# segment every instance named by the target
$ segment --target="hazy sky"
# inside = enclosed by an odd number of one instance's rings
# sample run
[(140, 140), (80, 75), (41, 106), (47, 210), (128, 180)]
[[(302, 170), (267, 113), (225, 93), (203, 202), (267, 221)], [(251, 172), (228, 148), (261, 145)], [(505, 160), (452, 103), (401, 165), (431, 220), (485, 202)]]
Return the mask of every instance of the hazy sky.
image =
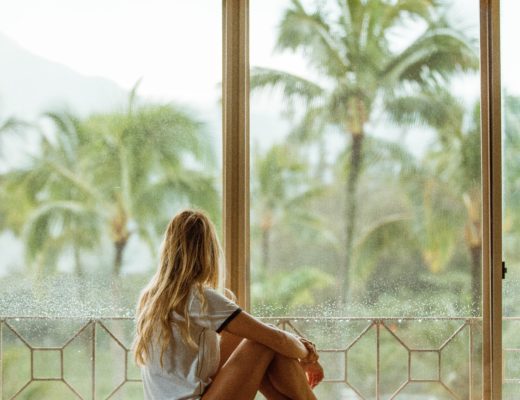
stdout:
[[(218, 88), (222, 73), (221, 0), (0, 0), (0, 30), (29, 50), (47, 59), (59, 62), (83, 74), (108, 78), (128, 90), (142, 77), (139, 94), (159, 100), (172, 100), (205, 110), (215, 110), (219, 99)], [(250, 0), (251, 8), (250, 20), (251, 30), (251, 65), (267, 66), (287, 70), (302, 75), (309, 75), (304, 59), (294, 55), (273, 53), (273, 46), (276, 40), (277, 26), (289, 0)], [(520, 0), (502, 0), (502, 45), (503, 82), (510, 92), (520, 95), (520, 77), (516, 74), (520, 69), (520, 54), (517, 50), (516, 42), (519, 35), (516, 18), (520, 15)], [(268, 145), (285, 134), (278, 116), (283, 101), (268, 95), (262, 96), (255, 95), (252, 102), (252, 140)], [(450, 14), (458, 27), (473, 35), (478, 36), (479, 0), (453, 0), (453, 10)], [(470, 79), (457, 79), (453, 86), (453, 93), (466, 99), (477, 99), (480, 92), (480, 79), (476, 75)], [(395, 34), (394, 42), (404, 44), (411, 33), (412, 29)], [(426, 142), (409, 144), (415, 149), (427, 146)], [(273, 119), (272, 130), (267, 124)]]
[[(215, 113), (219, 98), (219, 84), (222, 72), (221, 0), (0, 0), (0, 30), (27, 49), (47, 59), (59, 62), (83, 74), (108, 78), (128, 90), (142, 77), (139, 94), (158, 100), (173, 100), (214, 114), (200, 117), (216, 125), (220, 119)], [(277, 26), (289, 0), (250, 0), (251, 49), (251, 65), (267, 66), (309, 76), (304, 59), (294, 55), (273, 53), (273, 46), (276, 40)], [(520, 69), (520, 55), (515, 44), (519, 36), (517, 18), (520, 14), (520, 0), (502, 0), (502, 46), (503, 82), (511, 93), (520, 94), (520, 79), (517, 74)], [(255, 95), (251, 104), (252, 112), (251, 130), (253, 143), (267, 146), (284, 136), (288, 128), (280, 120), (279, 110), (284, 102), (269, 95)], [(479, 0), (453, 0), (450, 15), (457, 26), (470, 34), (478, 36)], [(480, 80), (476, 75), (472, 78), (456, 79), (453, 88), (454, 94), (473, 101), (480, 93)], [(417, 135), (408, 135), (409, 147), (421, 152), (428, 144), (423, 138), (417, 144)], [(403, 45), (414, 29), (394, 35), (394, 43)], [(385, 134), (390, 140), (396, 137), (385, 129)]]
[[(31, 51), (44, 57), (64, 64), (81, 73), (106, 77), (128, 89), (142, 76), (141, 93), (159, 98), (173, 98), (191, 103), (210, 104), (216, 100), (217, 86), (221, 78), (221, 0), (2, 0), (0, 4), (0, 30)], [(276, 24), (288, 0), (251, 0), (251, 64), (278, 66), (295, 72), (306, 73), (302, 61), (296, 57), (273, 55), (272, 48), (276, 33)], [(515, 42), (519, 36), (516, 20), (520, 14), (520, 2), (516, 0), (503, 0), (503, 51), (504, 83), (516, 93), (520, 93), (520, 79), (515, 75), (520, 66), (520, 52), (516, 51)], [(470, 26), (478, 21), (478, 0), (455, 0), (456, 8), (461, 11), (463, 25)]]

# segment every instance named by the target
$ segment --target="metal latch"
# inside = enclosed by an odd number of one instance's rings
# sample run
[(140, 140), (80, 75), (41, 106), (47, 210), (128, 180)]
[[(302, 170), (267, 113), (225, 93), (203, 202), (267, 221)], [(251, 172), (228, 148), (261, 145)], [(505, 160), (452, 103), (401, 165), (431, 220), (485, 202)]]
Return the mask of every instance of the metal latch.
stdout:
[(502, 261), (502, 279), (505, 279), (507, 273), (507, 269), (505, 265), (505, 261)]

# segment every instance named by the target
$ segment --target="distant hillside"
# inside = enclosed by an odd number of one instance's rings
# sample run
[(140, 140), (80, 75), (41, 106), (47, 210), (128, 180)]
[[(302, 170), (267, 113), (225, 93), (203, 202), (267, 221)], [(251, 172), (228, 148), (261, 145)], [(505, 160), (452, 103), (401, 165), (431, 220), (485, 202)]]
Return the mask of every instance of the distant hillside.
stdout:
[(47, 60), (28, 51), (6, 36), (0, 33), (0, 118), (15, 115), (19, 117), (28, 119), (36, 116), (44, 111), (60, 109), (65, 107), (83, 115), (96, 111), (106, 110), (124, 104), (128, 96), (127, 92), (113, 82), (105, 78), (84, 76), (61, 64)]

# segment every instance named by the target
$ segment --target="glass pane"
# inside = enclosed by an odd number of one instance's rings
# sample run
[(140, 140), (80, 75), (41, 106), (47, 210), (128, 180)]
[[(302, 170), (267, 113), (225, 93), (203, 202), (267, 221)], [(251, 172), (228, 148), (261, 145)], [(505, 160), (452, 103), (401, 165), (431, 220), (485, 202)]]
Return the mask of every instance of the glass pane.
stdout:
[(520, 219), (520, 180), (519, 158), (520, 152), (520, 82), (518, 78), (518, 71), (520, 67), (520, 60), (515, 39), (518, 34), (518, 24), (515, 17), (520, 11), (520, 5), (517, 1), (503, 0), (501, 4), (501, 45), (502, 89), (502, 126), (503, 162), (502, 170), (503, 182), (503, 258), (506, 262), (508, 271), (503, 284), (503, 399), (508, 400), (516, 399), (520, 390), (520, 339), (518, 334), (520, 327), (520, 267), (519, 232), (518, 223)]
[(481, 398), (481, 234), (479, 28), (479, 2), (467, 0), (440, 2), (412, 2), (316, 0), (251, 0), (251, 287), (253, 311), (266, 319), (310, 336), (324, 351), (325, 372), (330, 381), (317, 389), (322, 398), (420, 398)]
[[(30, 383), (17, 398), (70, 398), (75, 392), (90, 399), (93, 379), (99, 378), (98, 395), (109, 396), (122, 381), (138, 377), (127, 353), (137, 295), (156, 267), (158, 250), (167, 221), (180, 209), (188, 206), (205, 209), (220, 228), (221, 224), (221, 58), (221, 4), (212, 0), (187, 1), (3, 0), (0, 15), (0, 212), (0, 322), (3, 333), (1, 369), (13, 377), (21, 364), (21, 378), (0, 381), (4, 398), (10, 397), (25, 386), (27, 376), (67, 381)], [(142, 391), (127, 383), (113, 398), (142, 398)], [(52, 326), (63, 323), (63, 329), (58, 332)], [(113, 318), (122, 318), (122, 325), (114, 323)]]

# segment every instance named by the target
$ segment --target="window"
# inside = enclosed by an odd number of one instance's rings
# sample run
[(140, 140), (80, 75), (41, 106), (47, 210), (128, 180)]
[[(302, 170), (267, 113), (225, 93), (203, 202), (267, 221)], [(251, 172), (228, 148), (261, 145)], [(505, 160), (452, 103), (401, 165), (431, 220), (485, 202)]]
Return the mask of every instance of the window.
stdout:
[(479, 6), (473, 1), (454, 1), (433, 5), (386, 2), (298, 1), (251, 1), (251, 303), (254, 312), (286, 327), (309, 335), (328, 351), (322, 353), (330, 382), (318, 388), (322, 398), (388, 398), (395, 395), (465, 398), (481, 391), (481, 357), (482, 275), (479, 40)]
[[(228, 285), (238, 294), (240, 302), (269, 322), (310, 335), (319, 345), (329, 380), (318, 388), (324, 398), (420, 397), (467, 398), (486, 396), (502, 387), (501, 344), (495, 339), (503, 320), (490, 314), (490, 306), (502, 305), (498, 291), (492, 292), (496, 253), (490, 244), (496, 234), (485, 217), (489, 209), (501, 211), (487, 179), (497, 171), (497, 160), (480, 159), (494, 137), (493, 127), (483, 124), (481, 144), (479, 126), (479, 27), (482, 35), (482, 113), (485, 121), (497, 101), (488, 90), (495, 58), (485, 56), (490, 42), (498, 43), (487, 16), (496, 17), (498, 1), (481, 2), (482, 21), (475, 1), (453, 0), (432, 9), (428, 2), (403, 2), (406, 12), (378, 14), (379, 9), (367, 9), (363, 2), (246, 0), (179, 2), (162, 1), (122, 3), (24, 0), (5, 3), (0, 16), (0, 149), (0, 286), (1, 398), (56, 398), (76, 395), (81, 398), (142, 398), (139, 376), (131, 361), (132, 314), (137, 293), (155, 266), (156, 249), (166, 222), (177, 209), (190, 205), (206, 208), (222, 230), (227, 257)], [(509, 58), (504, 60), (505, 103), (504, 250), (512, 276), (516, 274), (514, 248), (514, 89), (508, 87)], [(504, 397), (517, 393), (516, 311), (507, 298), (504, 304)], [(514, 282), (505, 282), (505, 296), (514, 296)], [(505, 15), (515, 15), (511, 5), (504, 2)], [(435, 28), (440, 26), (446, 37), (435, 37)], [(482, 365), (482, 352), (494, 365)], [(426, 31), (423, 42), (409, 49)]]
[(142, 398), (142, 390), (129, 353), (135, 304), (139, 292), (156, 267), (158, 247), (169, 219), (178, 210), (189, 205), (206, 209), (220, 228), (222, 180), (220, 103), (221, 59), (221, 5), (215, 2), (134, 1), (130, 2), (17, 0), (3, 3), (0, 18), (0, 119), (2, 151), (0, 161), (0, 277), (2, 329), (2, 399), (20, 393), (19, 398), (71, 398), (75, 393), (84, 398), (106, 398), (113, 392), (115, 398)]

